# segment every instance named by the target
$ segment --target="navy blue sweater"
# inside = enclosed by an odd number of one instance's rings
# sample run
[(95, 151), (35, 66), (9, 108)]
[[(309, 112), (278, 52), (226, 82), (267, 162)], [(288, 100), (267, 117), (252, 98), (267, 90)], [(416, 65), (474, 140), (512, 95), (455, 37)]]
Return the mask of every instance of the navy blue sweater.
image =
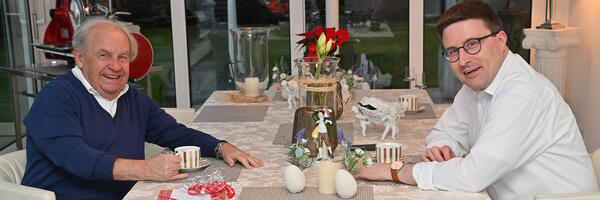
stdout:
[(194, 145), (202, 147), (202, 156), (214, 157), (214, 149), (219, 140), (205, 133), (191, 129), (177, 123), (175, 119), (162, 110), (152, 99), (132, 87), (123, 95), (118, 100), (117, 110), (114, 118), (98, 104), (96, 100), (73, 74), (70, 72), (49, 83), (39, 94), (24, 121), (27, 128), (27, 164), (22, 184), (54, 191), (58, 199), (122, 199), (135, 183), (135, 181), (113, 181), (113, 166), (116, 158), (139, 159), (144, 159), (144, 141), (172, 148), (187, 145)]

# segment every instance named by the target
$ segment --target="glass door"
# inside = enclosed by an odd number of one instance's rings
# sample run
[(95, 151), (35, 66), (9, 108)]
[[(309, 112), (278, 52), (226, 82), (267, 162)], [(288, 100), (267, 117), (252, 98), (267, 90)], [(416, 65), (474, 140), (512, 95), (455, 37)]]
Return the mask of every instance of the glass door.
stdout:
[[(0, 66), (11, 68), (16, 65), (30, 65), (33, 61), (29, 23), (29, 7), (27, 1), (17, 0), (1, 0), (0, 9), (0, 26), (2, 30), (0, 34)], [(15, 78), (12, 82), (9, 75), (5, 73), (0, 73), (0, 110), (4, 111), (0, 113), (0, 150), (16, 142), (16, 130), (24, 135), (25, 131), (22, 120), (33, 101), (33, 98), (21, 95), (12, 95), (11, 85), (16, 85), (18, 91), (26, 91), (30, 92), (34, 90), (34, 85), (32, 80), (28, 80), (24, 78)], [(17, 142), (17, 148), (22, 148), (21, 144)]]

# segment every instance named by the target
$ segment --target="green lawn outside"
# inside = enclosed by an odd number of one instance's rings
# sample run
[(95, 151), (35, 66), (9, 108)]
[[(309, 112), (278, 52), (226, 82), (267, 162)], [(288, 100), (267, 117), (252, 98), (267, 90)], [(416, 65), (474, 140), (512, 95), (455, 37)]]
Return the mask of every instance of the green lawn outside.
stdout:
[(438, 76), (438, 65), (440, 56), (439, 51), (441, 47), (440, 41), (435, 27), (437, 23), (437, 19), (433, 20), (425, 20), (424, 24), (423, 51), (423, 71), (426, 76), (425, 83), (426, 87), (435, 88), (439, 87)]
[[(174, 77), (169, 78), (169, 71), (174, 76), (173, 67), (173, 54), (172, 35), (170, 27), (150, 27), (141, 29), (142, 34), (146, 36), (152, 45), (154, 53), (154, 65), (163, 65), (163, 70), (148, 74), (151, 76), (152, 92), (152, 98), (162, 107), (176, 107), (176, 102), (174, 97), (165, 94), (175, 94), (174, 88)], [(143, 85), (145, 85), (145, 78), (137, 82)], [(173, 87), (167, 87), (170, 83)], [(162, 85), (162, 92), (161, 90)]]

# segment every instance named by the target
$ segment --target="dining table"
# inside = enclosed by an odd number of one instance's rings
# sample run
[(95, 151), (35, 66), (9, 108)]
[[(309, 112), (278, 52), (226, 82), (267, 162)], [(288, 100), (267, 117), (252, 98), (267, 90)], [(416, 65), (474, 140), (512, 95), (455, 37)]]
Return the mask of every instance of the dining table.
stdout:
[[(289, 165), (285, 153), (284, 140), (289, 141), (292, 136), (291, 127), (294, 121), (294, 109), (289, 108), (287, 101), (283, 99), (279, 90), (271, 88), (264, 93), (269, 97), (267, 101), (259, 103), (238, 103), (231, 101), (231, 94), (237, 92), (232, 90), (214, 91), (204, 103), (187, 122), (188, 127), (208, 133), (219, 139), (225, 140), (242, 150), (264, 161), (264, 166), (260, 168), (247, 169), (238, 164), (234, 168), (224, 165), (222, 160), (212, 160), (212, 167), (227, 170), (238, 169), (238, 173), (228, 182), (236, 192), (234, 199), (339, 199), (338, 195), (321, 195), (317, 192), (318, 170), (314, 165), (303, 171), (306, 178), (305, 191), (294, 194), (290, 193), (285, 189), (284, 180), (284, 169)], [(394, 142), (402, 144), (401, 153), (404, 157), (411, 157), (418, 161), (424, 150), (424, 142), (430, 131), (440, 117), (451, 104), (434, 104), (426, 90), (422, 89), (374, 89), (370, 90), (352, 90), (352, 96), (349, 102), (344, 103), (342, 115), (335, 120), (343, 129), (345, 136), (351, 140), (353, 145), (364, 144), (374, 144), (386, 142)], [(371, 125), (367, 127), (365, 137), (361, 133), (361, 128), (356, 117), (351, 108), (356, 105), (364, 97), (376, 97), (386, 102), (392, 102), (399, 101), (400, 95), (417, 95), (419, 99), (419, 104), (425, 107), (424, 111), (413, 116), (409, 113), (405, 114), (397, 120), (398, 132), (394, 139), (390, 133), (382, 140), (383, 125)], [(358, 192), (354, 199), (375, 199), (379, 200), (394, 199), (491, 199), (485, 191), (474, 193), (456, 191), (428, 190), (422, 190), (415, 186), (387, 181), (383, 182), (358, 180)], [(188, 180), (166, 182), (144, 181), (138, 181), (124, 198), (129, 200), (148, 199), (157, 199), (161, 191), (176, 190), (184, 189), (184, 183)], [(201, 175), (202, 172), (190, 173), (190, 178)], [(339, 155), (340, 147), (335, 153)]]

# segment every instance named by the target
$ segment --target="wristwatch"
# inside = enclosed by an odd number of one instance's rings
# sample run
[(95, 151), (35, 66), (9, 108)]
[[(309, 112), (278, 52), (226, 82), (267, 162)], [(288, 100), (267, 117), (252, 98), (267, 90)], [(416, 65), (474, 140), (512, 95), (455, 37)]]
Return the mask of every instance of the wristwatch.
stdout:
[(398, 174), (400, 171), (404, 166), (404, 162), (402, 161), (394, 161), (396, 162), (392, 162), (390, 168), (391, 176), (394, 181), (399, 183), (401, 182), (398, 176)]
[(226, 141), (223, 141), (219, 142), (216, 146), (214, 150), (215, 154), (215, 156), (217, 159), (221, 159), (222, 157), (222, 155), (221, 148), (223, 144), (227, 143)]

